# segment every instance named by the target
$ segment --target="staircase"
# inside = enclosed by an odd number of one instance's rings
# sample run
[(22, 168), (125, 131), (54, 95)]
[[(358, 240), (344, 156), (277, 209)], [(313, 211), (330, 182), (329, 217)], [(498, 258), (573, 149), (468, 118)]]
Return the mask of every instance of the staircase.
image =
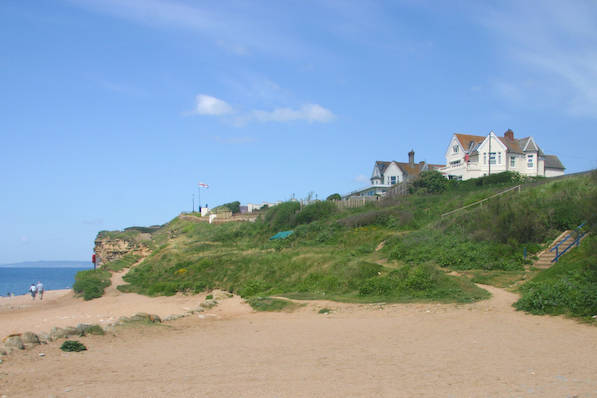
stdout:
[(534, 268), (545, 269), (551, 267), (553, 264), (552, 260), (554, 259), (555, 255), (553, 251), (551, 251), (554, 247), (561, 243), (572, 231), (571, 230), (567, 230), (557, 237), (548, 248), (544, 250), (538, 254), (538, 260), (534, 264)]
[(587, 232), (582, 232), (583, 223), (574, 230), (568, 230), (564, 232), (555, 239), (549, 247), (538, 254), (538, 259), (534, 264), (534, 268), (545, 269), (551, 267), (557, 259), (555, 259), (558, 254), (561, 255), (577, 246), (586, 236)]

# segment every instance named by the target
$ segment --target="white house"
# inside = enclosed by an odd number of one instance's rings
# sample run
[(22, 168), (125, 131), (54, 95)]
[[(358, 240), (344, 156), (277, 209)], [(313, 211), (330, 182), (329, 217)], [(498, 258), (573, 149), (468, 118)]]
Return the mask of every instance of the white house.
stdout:
[(515, 171), (523, 175), (552, 177), (564, 174), (565, 168), (556, 155), (545, 155), (532, 137), (527, 137), (519, 139), (514, 138), (514, 132), (510, 129), (505, 132), (503, 137), (498, 137), (492, 132), (486, 137), (482, 136), (462, 134), (454, 134), (446, 152), (446, 166), (438, 170), (449, 179), (465, 180), (506, 171)]
[(404, 181), (407, 181), (416, 177), (423, 171), (438, 169), (444, 166), (440, 165), (429, 164), (423, 161), (415, 164), (414, 157), (415, 153), (412, 149), (408, 154), (409, 162), (385, 161), (375, 161), (374, 168), (370, 179), (371, 183), (368, 187), (350, 193), (345, 197), (354, 196), (383, 196), (392, 186)]

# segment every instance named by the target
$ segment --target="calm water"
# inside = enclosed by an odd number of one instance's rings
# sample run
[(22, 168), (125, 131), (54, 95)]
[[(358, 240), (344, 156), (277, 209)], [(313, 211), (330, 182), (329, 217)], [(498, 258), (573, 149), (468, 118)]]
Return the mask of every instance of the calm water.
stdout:
[(0, 267), (0, 296), (6, 296), (9, 291), (17, 295), (26, 294), (31, 283), (41, 281), (44, 285), (44, 290), (55, 290), (71, 288), (74, 281), (75, 274), (82, 270), (91, 269), (89, 268), (4, 268)]

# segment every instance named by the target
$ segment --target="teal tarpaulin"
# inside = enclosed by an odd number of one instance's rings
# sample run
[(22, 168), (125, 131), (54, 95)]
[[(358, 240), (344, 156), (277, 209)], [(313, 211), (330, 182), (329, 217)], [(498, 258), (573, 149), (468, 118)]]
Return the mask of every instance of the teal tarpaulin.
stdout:
[(276, 234), (269, 239), (271, 240), (284, 239), (291, 235), (295, 231), (289, 230), (291, 231), (283, 231)]

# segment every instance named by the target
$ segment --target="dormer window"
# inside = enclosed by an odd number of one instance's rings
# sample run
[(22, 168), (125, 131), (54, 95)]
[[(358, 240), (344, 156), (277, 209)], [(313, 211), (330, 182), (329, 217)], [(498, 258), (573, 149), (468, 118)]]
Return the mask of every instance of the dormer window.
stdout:
[(459, 146), (457, 145), (455, 145), (451, 148), (453, 149), (453, 153), (458, 153), (459, 151)]

